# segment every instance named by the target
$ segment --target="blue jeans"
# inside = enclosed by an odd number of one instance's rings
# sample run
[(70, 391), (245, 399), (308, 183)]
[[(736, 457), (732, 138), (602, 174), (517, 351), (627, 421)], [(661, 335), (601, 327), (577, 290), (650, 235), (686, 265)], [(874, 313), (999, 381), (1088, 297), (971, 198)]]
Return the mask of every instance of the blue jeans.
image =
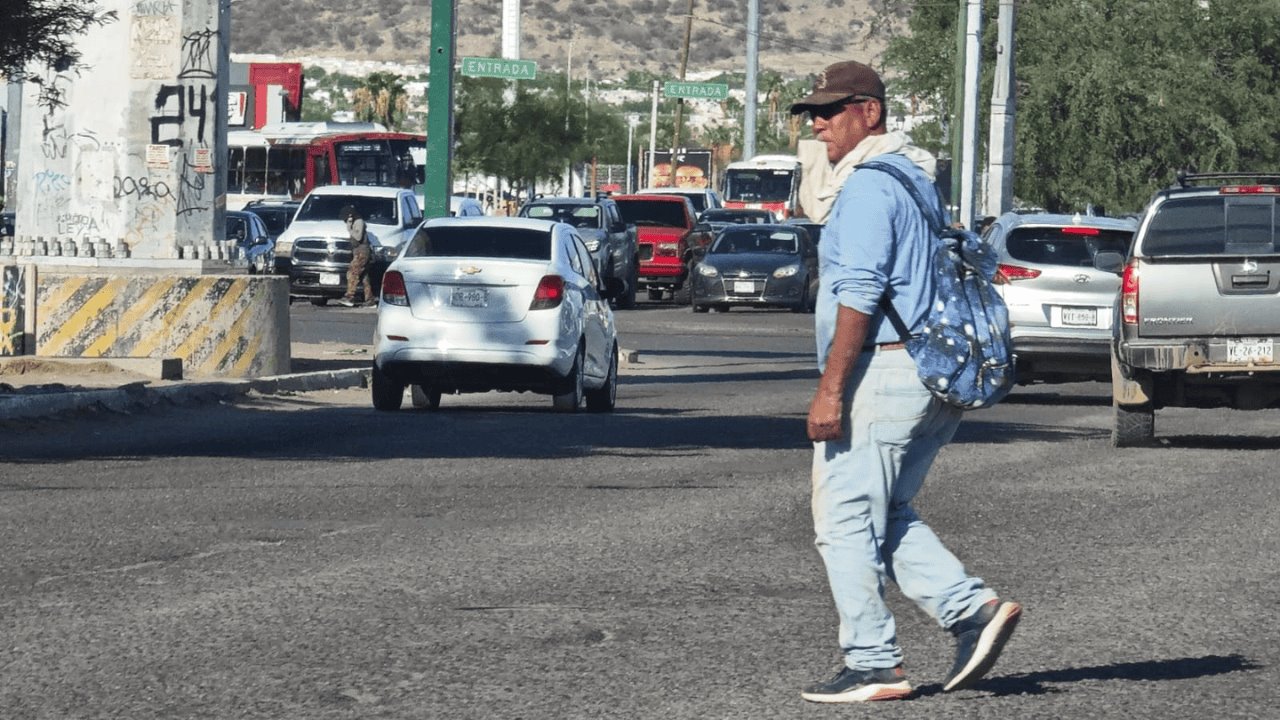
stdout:
[(894, 580), (902, 592), (945, 628), (974, 612), (984, 603), (997, 596), (978, 578), (968, 576), (962, 565), (910, 506), (939, 450), (951, 439), (963, 412), (933, 397), (919, 380), (914, 362), (905, 350), (900, 350), (862, 352), (852, 372), (845, 397), (844, 434), (841, 440), (815, 443), (812, 477), (812, 503), (817, 549), (822, 557), (840, 621), (839, 641), (846, 665), (853, 669), (892, 668), (902, 663), (894, 619), (884, 601), (885, 579)]

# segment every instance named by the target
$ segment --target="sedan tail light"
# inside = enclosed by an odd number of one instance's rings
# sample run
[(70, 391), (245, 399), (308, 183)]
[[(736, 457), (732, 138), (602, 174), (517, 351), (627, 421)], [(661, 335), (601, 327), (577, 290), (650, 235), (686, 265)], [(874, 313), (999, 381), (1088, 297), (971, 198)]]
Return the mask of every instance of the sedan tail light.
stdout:
[(1139, 316), (1139, 271), (1137, 260), (1133, 259), (1126, 266), (1122, 276), (1121, 291), (1122, 322), (1129, 325), (1137, 325)]
[(552, 309), (559, 306), (565, 296), (563, 277), (556, 275), (545, 275), (539, 282), (529, 309), (534, 310)]
[(383, 277), (381, 298), (383, 303), (405, 307), (409, 305), (406, 286), (402, 274), (398, 271), (390, 271), (385, 273)]
[(1037, 277), (1041, 274), (1040, 270), (1013, 265), (1003, 264), (999, 264), (994, 278), (993, 283), (998, 285), (1009, 284), (1015, 281), (1033, 279)]

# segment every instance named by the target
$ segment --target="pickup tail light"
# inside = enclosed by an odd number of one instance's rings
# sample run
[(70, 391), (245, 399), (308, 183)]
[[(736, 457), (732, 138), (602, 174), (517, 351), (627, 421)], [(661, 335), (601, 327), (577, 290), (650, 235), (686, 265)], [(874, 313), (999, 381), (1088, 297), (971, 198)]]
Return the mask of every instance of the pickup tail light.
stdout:
[(1227, 186), (1220, 188), (1220, 194), (1227, 195), (1260, 194), (1280, 194), (1280, 186), (1272, 185), (1249, 185), (1247, 186)]
[(1126, 266), (1122, 276), (1121, 289), (1121, 306), (1123, 323), (1129, 325), (1137, 325), (1139, 317), (1139, 274), (1138, 261), (1134, 258)]
[(674, 243), (665, 242), (656, 244), (655, 256), (676, 257), (679, 253), (679, 243)]
[(993, 282), (994, 284), (1001, 285), (1010, 284), (1015, 281), (1033, 279), (1041, 275), (1041, 271), (1036, 269), (1006, 264), (999, 264)]
[(540, 279), (529, 308), (531, 310), (538, 310), (551, 309), (559, 306), (563, 299), (565, 294), (563, 277), (556, 275), (546, 275)]
[(405, 307), (409, 305), (406, 286), (403, 276), (400, 272), (394, 270), (385, 273), (383, 277), (381, 298), (384, 303), (397, 306)]

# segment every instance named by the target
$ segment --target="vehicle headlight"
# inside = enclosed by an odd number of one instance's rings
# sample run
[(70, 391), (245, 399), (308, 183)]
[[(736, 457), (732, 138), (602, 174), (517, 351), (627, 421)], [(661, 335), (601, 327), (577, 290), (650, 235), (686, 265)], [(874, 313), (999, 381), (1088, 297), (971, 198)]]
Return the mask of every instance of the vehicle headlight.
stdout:
[(788, 265), (776, 269), (772, 274), (774, 278), (783, 278), (795, 276), (799, 271), (799, 265)]
[(586, 247), (590, 252), (594, 252), (598, 250), (600, 246), (600, 242), (599, 239), (585, 239), (584, 243)]
[(717, 277), (719, 274), (718, 270), (713, 266), (703, 263), (696, 266), (699, 274), (705, 277)]
[(286, 257), (290, 256), (294, 244), (294, 240), (284, 240), (276, 242), (274, 254), (278, 256)]
[(399, 247), (379, 246), (374, 247), (374, 252), (379, 259), (389, 262), (395, 260), (399, 252)]

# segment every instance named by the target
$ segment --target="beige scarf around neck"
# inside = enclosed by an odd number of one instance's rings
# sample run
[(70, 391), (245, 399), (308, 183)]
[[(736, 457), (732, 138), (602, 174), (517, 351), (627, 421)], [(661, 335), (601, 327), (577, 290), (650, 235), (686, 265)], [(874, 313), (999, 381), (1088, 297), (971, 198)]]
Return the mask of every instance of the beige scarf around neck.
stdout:
[(809, 217), (817, 222), (825, 223), (836, 198), (855, 166), (873, 157), (888, 153), (902, 154), (923, 170), (931, 181), (935, 178), (936, 160), (931, 153), (911, 144), (911, 138), (901, 130), (878, 135), (872, 135), (865, 138), (833, 166), (827, 165), (826, 177), (814, 178), (819, 184), (816, 189), (812, 208), (806, 204), (805, 209)]

